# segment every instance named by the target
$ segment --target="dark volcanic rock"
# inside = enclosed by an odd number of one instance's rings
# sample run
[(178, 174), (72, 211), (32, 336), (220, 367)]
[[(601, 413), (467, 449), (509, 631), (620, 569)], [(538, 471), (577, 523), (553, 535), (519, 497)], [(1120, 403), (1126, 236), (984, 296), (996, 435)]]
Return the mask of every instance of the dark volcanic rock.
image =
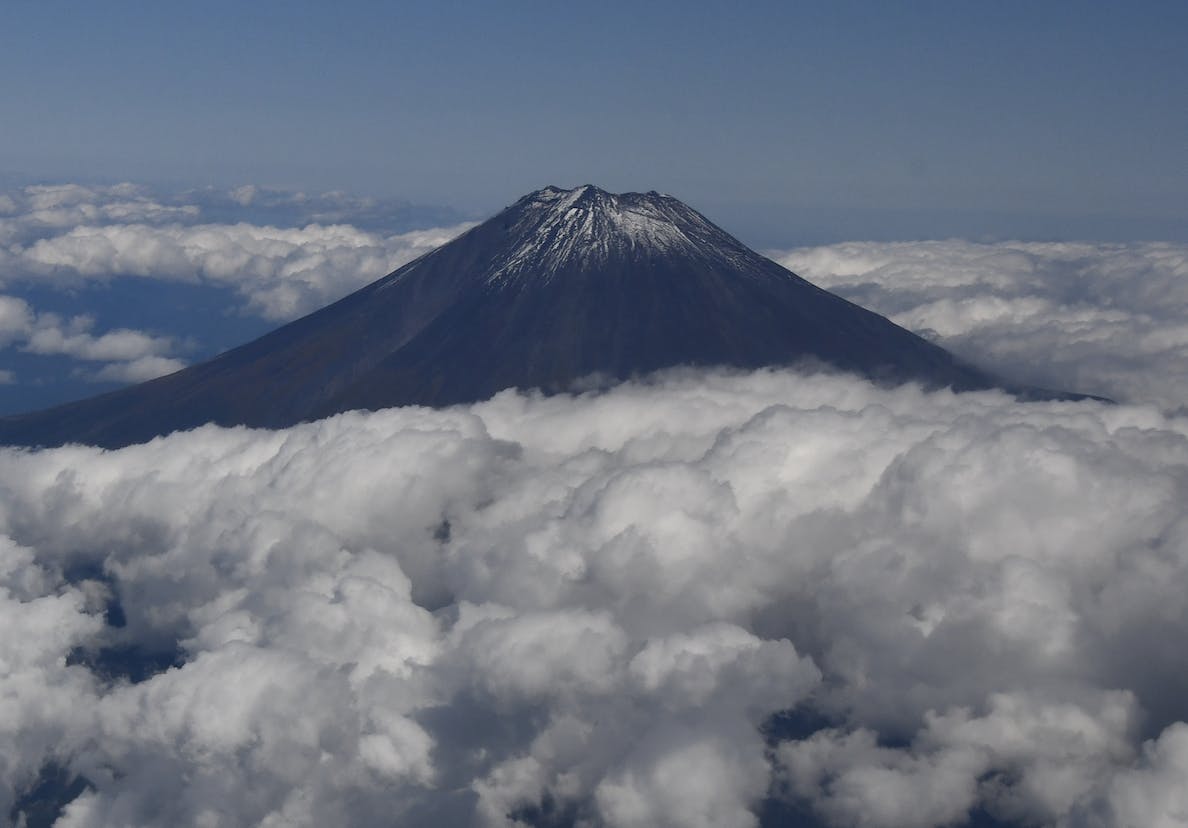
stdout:
[(0, 420), (0, 443), (32, 445), (84, 442), (113, 448), (206, 423), (280, 428), (349, 409), (418, 404), (437, 406), (480, 400), (510, 386), (560, 392), (592, 374), (616, 380), (678, 365), (775, 366), (804, 362), (823, 363), (885, 383), (912, 382), (969, 391), (1003, 384), (886, 319), (816, 287), (751, 250), (680, 201), (657, 193), (614, 195), (589, 186), (567, 191), (550, 187), (531, 194), (460, 237), (336, 303), (207, 362), (137, 386), (43, 411)]

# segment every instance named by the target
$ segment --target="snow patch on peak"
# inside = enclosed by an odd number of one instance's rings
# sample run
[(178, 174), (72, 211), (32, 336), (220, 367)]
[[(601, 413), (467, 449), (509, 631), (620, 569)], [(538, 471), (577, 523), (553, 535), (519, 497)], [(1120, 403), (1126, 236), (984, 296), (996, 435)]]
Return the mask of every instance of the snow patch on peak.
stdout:
[(746, 251), (727, 235), (678, 200), (655, 192), (613, 194), (589, 184), (566, 190), (549, 185), (520, 201), (510, 230), (516, 238), (512, 249), (492, 269), (486, 281), (503, 285), (553, 280), (557, 273), (570, 268), (596, 268), (616, 258), (637, 258), (642, 254), (739, 260)]
[(550, 185), (532, 193), (527, 196), (527, 200), (536, 201), (542, 200), (547, 201), (555, 200), (559, 196), (571, 191)]
[(561, 201), (569, 202), (576, 199), (589, 192), (610, 195), (589, 184), (569, 189), (561, 188), (553, 185), (549, 185), (526, 196), (522, 201), (543, 206), (552, 206)]

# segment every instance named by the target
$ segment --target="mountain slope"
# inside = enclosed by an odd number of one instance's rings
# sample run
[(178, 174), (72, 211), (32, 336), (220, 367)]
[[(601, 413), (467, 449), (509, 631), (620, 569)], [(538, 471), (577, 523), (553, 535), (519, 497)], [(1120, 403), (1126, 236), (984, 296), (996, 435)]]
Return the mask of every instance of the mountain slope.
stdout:
[(350, 409), (412, 404), (445, 405), (483, 399), (508, 386), (561, 392), (589, 375), (620, 379), (676, 365), (725, 365), (749, 368), (809, 361), (827, 364), (883, 382), (918, 381), (928, 386), (970, 390), (999, 386), (995, 379), (882, 317), (816, 287), (751, 250), (676, 199), (654, 193), (614, 195), (589, 186), (566, 191), (550, 187), (531, 194), (451, 242), (329, 306), (207, 362), (143, 384), (49, 410), (0, 420), (0, 443), (34, 445), (86, 442), (113, 448), (208, 422), (276, 428)]

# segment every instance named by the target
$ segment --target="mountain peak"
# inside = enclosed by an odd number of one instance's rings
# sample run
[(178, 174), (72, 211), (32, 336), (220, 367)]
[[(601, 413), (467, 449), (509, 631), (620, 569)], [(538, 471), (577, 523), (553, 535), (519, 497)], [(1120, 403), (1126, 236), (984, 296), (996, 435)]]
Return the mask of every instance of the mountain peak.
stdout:
[(495, 218), (507, 227), (512, 238), (507, 254), (488, 275), (487, 283), (503, 286), (522, 286), (527, 280), (549, 282), (566, 270), (600, 268), (613, 261), (641, 263), (658, 257), (689, 256), (701, 259), (716, 258), (737, 259), (743, 245), (677, 199), (654, 192), (611, 193), (589, 184), (567, 190), (552, 185), (529, 194)]
[(510, 387), (556, 392), (587, 385), (590, 377), (616, 381), (676, 366), (829, 366), (882, 382), (913, 382), (962, 390), (992, 388), (1000, 382), (886, 319), (816, 287), (750, 249), (676, 198), (655, 193), (612, 193), (587, 185), (568, 190), (550, 186), (530, 194), (461, 236), (336, 303), (210, 361), (140, 385), (46, 411), (0, 420), (0, 443), (55, 445), (72, 440), (117, 447), (206, 422), (276, 428), (352, 409), (410, 405), (449, 405), (483, 399)]
[(618, 196), (601, 189), (591, 184), (586, 184), (570, 189), (562, 188), (550, 185), (527, 195), (521, 200), (527, 200), (547, 205), (555, 205), (559, 202), (565, 202), (566, 206), (570, 206), (580, 200), (593, 201), (604, 199), (618, 198)]

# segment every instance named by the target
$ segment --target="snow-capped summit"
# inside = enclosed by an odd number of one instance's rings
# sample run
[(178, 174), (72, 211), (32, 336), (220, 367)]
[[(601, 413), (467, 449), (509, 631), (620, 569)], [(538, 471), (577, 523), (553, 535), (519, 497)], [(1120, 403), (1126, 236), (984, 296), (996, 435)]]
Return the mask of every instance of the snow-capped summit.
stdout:
[(613, 194), (588, 184), (568, 191), (551, 186), (527, 195), (509, 209), (509, 234), (513, 239), (505, 256), (495, 261), (486, 281), (510, 286), (538, 280), (548, 281), (570, 266), (594, 267), (633, 252), (685, 256), (697, 258), (741, 260), (746, 251), (744, 246), (677, 199), (654, 192)]
[(754, 367), (810, 363), (853, 372), (880, 382), (910, 381), (965, 390), (1002, 386), (1001, 382), (885, 319), (816, 287), (750, 249), (679, 200), (653, 192), (612, 194), (589, 185), (567, 190), (551, 186), (531, 193), (465, 234), (336, 303), (210, 361), (134, 387), (49, 410), (0, 420), (0, 443), (55, 445), (72, 440), (116, 447), (209, 422), (278, 428), (350, 409), (412, 404), (445, 405), (482, 399), (510, 386), (563, 392), (595, 375), (608, 382), (680, 365)]

